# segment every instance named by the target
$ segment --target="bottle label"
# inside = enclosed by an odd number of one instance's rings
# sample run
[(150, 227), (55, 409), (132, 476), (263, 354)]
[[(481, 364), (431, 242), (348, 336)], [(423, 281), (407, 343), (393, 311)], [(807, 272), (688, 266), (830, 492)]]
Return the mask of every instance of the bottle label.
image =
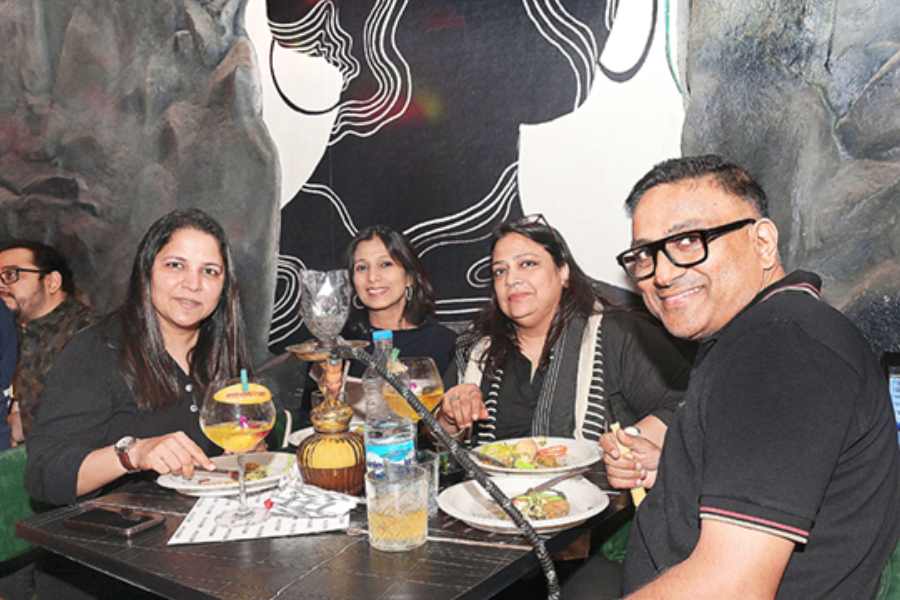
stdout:
[(369, 444), (366, 448), (366, 454), (367, 470), (377, 470), (383, 467), (384, 462), (388, 462), (408, 465), (414, 463), (415, 453), (414, 439), (407, 439), (400, 441), (392, 442), (384, 444)]

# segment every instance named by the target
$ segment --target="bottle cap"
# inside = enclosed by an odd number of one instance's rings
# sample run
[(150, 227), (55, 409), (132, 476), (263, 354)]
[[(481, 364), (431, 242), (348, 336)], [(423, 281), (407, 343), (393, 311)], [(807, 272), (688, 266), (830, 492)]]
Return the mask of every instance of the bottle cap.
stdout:
[(393, 335), (391, 330), (375, 330), (372, 335), (373, 342), (392, 340)]

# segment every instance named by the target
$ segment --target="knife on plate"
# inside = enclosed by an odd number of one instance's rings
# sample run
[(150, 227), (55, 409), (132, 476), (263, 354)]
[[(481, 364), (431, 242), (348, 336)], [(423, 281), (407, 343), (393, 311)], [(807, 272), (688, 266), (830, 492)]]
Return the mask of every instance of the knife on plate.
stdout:
[(561, 482), (585, 474), (591, 470), (588, 468), (583, 468), (568, 472), (567, 472), (541, 483), (526, 490), (522, 495), (526, 495), (551, 489), (554, 486)]

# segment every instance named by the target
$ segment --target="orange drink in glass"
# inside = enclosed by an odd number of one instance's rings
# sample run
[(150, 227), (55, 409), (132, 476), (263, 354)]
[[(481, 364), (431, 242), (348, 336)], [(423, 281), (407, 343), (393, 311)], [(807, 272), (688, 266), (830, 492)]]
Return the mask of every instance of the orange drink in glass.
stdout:
[(242, 380), (229, 380), (223, 388), (211, 383), (200, 414), (201, 429), (210, 440), (225, 450), (236, 454), (239, 478), (240, 507), (217, 518), (217, 524), (226, 527), (255, 524), (265, 519), (266, 510), (250, 508), (246, 503), (244, 453), (254, 449), (266, 436), (274, 425), (276, 413), (269, 388), (242, 377)]
[[(443, 383), (434, 361), (429, 357), (405, 357), (398, 359), (389, 367), (393, 374), (397, 374), (408, 385), (410, 389), (429, 411), (433, 412), (441, 402), (444, 392)], [(383, 396), (389, 408), (396, 414), (417, 423), (421, 418), (393, 387), (386, 383), (383, 387)]]

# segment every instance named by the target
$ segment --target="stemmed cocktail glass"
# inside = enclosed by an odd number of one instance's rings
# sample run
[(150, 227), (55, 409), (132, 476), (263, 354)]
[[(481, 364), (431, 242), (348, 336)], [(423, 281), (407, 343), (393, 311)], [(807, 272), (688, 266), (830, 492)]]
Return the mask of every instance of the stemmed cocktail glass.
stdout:
[(254, 449), (267, 435), (274, 425), (276, 414), (269, 389), (245, 376), (240, 379), (230, 380), (221, 385), (210, 384), (200, 414), (200, 423), (203, 433), (213, 442), (228, 452), (236, 454), (239, 482), (239, 508), (218, 516), (216, 524), (223, 527), (245, 526), (259, 523), (267, 517), (265, 509), (248, 507), (246, 500), (245, 471), (244, 454)]
[[(433, 412), (440, 403), (444, 394), (443, 382), (434, 360), (429, 357), (402, 357), (395, 360), (394, 367), (388, 366), (410, 389), (428, 410)], [(385, 383), (383, 387), (384, 398), (389, 408), (396, 414), (417, 423), (421, 418), (390, 384)]]

